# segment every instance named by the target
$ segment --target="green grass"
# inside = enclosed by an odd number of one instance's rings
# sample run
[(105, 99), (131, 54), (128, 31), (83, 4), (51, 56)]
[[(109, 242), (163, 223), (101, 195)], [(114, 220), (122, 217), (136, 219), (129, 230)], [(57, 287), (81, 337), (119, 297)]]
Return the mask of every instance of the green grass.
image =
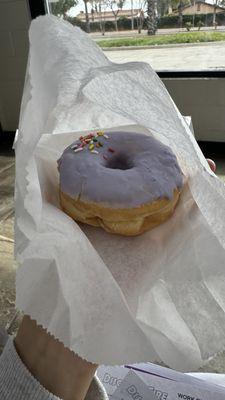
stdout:
[(117, 39), (101, 40), (97, 41), (99, 46), (105, 48), (129, 46), (146, 46), (153, 45), (174, 44), (189, 43), (208, 42), (221, 41), (225, 41), (225, 33), (221, 32), (188, 32), (186, 33), (181, 33), (156, 36), (149, 36), (137, 38), (122, 38)]

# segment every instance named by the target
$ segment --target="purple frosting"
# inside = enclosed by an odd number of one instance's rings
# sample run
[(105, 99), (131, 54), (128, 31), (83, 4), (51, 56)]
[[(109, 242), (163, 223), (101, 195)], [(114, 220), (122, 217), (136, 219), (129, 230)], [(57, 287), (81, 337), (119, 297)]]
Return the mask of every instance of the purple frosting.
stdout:
[(99, 153), (95, 154), (90, 151), (87, 144), (84, 150), (75, 153), (71, 147), (76, 144), (80, 144), (80, 140), (78, 140), (65, 149), (61, 157), (58, 161), (58, 167), (60, 175), (60, 189), (74, 199), (79, 199), (84, 202), (95, 202), (100, 203), (104, 206), (114, 208), (126, 208), (139, 206), (157, 199), (165, 198), (172, 199), (174, 188), (181, 188), (183, 183), (182, 174), (177, 161), (176, 157), (169, 148), (151, 136), (137, 133), (127, 132), (104, 132), (108, 137), (108, 139), (100, 135), (98, 139), (104, 146), (95, 148)]

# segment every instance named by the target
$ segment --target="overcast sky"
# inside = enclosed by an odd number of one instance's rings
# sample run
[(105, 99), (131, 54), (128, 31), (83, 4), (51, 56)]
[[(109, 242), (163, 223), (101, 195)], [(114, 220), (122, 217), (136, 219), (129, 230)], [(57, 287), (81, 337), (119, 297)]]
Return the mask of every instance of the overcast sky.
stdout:
[[(71, 8), (69, 13), (71, 16), (75, 16), (81, 12), (79, 11), (84, 11), (84, 2), (81, 0), (79, 0), (78, 6)], [(123, 9), (130, 9), (131, 7), (130, 0), (126, 0)], [(139, 0), (133, 0), (133, 7), (135, 8), (139, 8)], [(90, 12), (91, 9), (91, 6), (89, 2), (88, 4), (88, 8)], [(142, 1), (141, 2), (142, 4)]]
[[(79, 11), (84, 11), (84, 2), (83, 0), (79, 0), (78, 4), (76, 7), (72, 7), (69, 12), (69, 15), (74, 16), (75, 16), (81, 12)], [(140, 3), (142, 4), (144, 0), (133, 0), (133, 7), (136, 8), (140, 8)], [(131, 0), (125, 0), (124, 9), (130, 9), (131, 7)], [(208, 0), (205, 2), (213, 4), (217, 0)], [(89, 3), (87, 3), (89, 12), (91, 11), (91, 4)], [(52, 0), (53, 1), (58, 1), (56, 0)], [(50, 2), (51, 0), (47, 0)], [(102, 8), (103, 10), (103, 7)]]

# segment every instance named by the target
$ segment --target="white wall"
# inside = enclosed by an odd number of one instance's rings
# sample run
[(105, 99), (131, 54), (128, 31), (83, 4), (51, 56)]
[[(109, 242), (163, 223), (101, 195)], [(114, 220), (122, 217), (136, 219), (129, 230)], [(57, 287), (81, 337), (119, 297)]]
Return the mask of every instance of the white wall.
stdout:
[(28, 29), (31, 20), (26, 0), (0, 0), (0, 120), (3, 130), (12, 131), (16, 129), (18, 125), (18, 118), (26, 67), (28, 48)]
[(225, 78), (172, 78), (168, 79), (162, 79), (171, 96), (182, 114), (192, 116), (192, 120), (196, 139), (206, 141), (221, 141), (225, 142)]

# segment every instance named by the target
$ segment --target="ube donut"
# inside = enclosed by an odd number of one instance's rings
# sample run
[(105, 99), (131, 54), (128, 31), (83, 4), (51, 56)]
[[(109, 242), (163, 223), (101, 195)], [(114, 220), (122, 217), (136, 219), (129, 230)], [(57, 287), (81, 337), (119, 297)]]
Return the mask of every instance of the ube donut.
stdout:
[(176, 157), (170, 149), (153, 137), (142, 134), (129, 132), (97, 132), (80, 138), (65, 149), (61, 157), (58, 161), (58, 167), (60, 178), (60, 203), (63, 210), (76, 221), (102, 228), (111, 233), (129, 236), (138, 235), (162, 223), (171, 216), (178, 201), (183, 182), (182, 173), (178, 164)]

